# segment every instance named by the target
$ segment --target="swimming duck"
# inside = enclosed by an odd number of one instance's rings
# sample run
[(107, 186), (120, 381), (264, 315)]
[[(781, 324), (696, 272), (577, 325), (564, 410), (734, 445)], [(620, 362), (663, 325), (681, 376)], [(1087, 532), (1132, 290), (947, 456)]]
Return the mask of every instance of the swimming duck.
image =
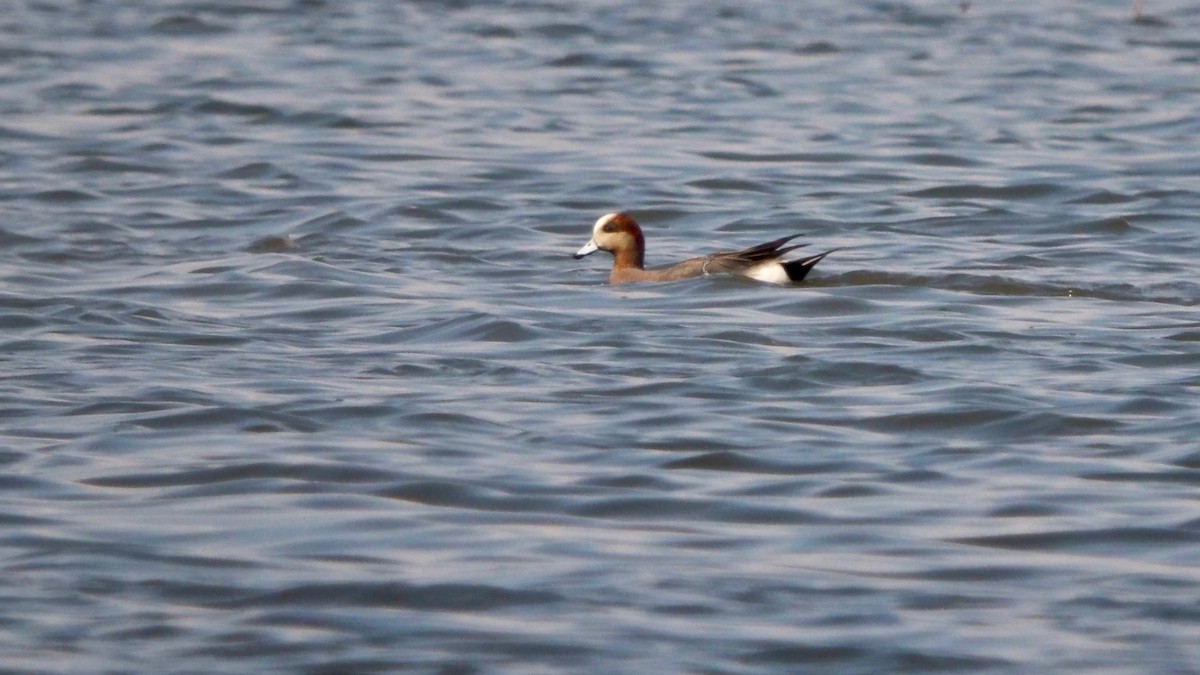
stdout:
[(645, 240), (641, 228), (630, 215), (618, 212), (604, 215), (594, 223), (591, 240), (574, 254), (574, 259), (580, 259), (599, 250), (608, 251), (614, 255), (614, 263), (609, 279), (609, 284), (674, 281), (712, 274), (731, 274), (744, 276), (768, 283), (785, 284), (800, 282), (818, 262), (835, 249), (799, 260), (783, 261), (782, 256), (804, 245), (784, 245), (800, 235), (796, 234), (784, 237), (739, 251), (719, 252), (701, 257), (691, 258), (670, 266), (644, 269)]

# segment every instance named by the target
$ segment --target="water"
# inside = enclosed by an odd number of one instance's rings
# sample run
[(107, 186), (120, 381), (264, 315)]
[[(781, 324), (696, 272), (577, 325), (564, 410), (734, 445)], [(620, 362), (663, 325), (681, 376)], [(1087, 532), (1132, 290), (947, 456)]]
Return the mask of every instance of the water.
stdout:
[[(1150, 0), (1140, 21), (1125, 2), (956, 3), (588, 2), (14, 2), (0, 14), (0, 570), (0, 651), (6, 673), (189, 672), (1200, 673), (1200, 294), (1194, 254), (1200, 246), (1200, 12), (1191, 1)], [(799, 289), (714, 277), (658, 286), (607, 287), (604, 256), (572, 261), (596, 216), (628, 208), (646, 227), (651, 264), (802, 232), (815, 249), (840, 246)]]

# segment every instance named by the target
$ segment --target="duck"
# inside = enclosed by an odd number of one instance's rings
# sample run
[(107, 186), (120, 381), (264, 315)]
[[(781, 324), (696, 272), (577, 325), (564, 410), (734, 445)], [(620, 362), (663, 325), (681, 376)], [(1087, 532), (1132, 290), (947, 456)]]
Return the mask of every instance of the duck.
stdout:
[(738, 275), (773, 284), (792, 284), (802, 281), (817, 263), (836, 250), (832, 249), (816, 255), (789, 261), (782, 260), (786, 254), (806, 244), (786, 245), (800, 235), (793, 234), (741, 250), (714, 253), (704, 256), (691, 258), (669, 266), (646, 269), (644, 265), (645, 240), (641, 227), (629, 214), (622, 212), (604, 214), (594, 223), (591, 239), (573, 255), (577, 260), (598, 251), (610, 252), (615, 258), (608, 282), (613, 285), (636, 282), (668, 282), (715, 274)]

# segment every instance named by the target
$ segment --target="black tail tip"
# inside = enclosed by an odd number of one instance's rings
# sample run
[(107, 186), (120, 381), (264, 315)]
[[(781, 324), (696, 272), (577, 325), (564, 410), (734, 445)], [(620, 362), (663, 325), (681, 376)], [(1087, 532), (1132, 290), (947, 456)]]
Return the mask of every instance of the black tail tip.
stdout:
[(789, 278), (793, 282), (798, 282), (803, 281), (813, 267), (825, 257), (838, 249), (832, 249), (816, 255), (801, 259), (783, 263), (783, 266)]

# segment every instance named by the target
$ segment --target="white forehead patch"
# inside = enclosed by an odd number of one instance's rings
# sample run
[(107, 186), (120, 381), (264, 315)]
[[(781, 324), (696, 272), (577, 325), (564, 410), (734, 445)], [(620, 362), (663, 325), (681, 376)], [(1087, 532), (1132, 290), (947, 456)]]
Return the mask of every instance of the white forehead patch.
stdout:
[(595, 222), (593, 229), (594, 232), (599, 232), (603, 226), (613, 219), (617, 217), (618, 213), (610, 213), (602, 216)]

